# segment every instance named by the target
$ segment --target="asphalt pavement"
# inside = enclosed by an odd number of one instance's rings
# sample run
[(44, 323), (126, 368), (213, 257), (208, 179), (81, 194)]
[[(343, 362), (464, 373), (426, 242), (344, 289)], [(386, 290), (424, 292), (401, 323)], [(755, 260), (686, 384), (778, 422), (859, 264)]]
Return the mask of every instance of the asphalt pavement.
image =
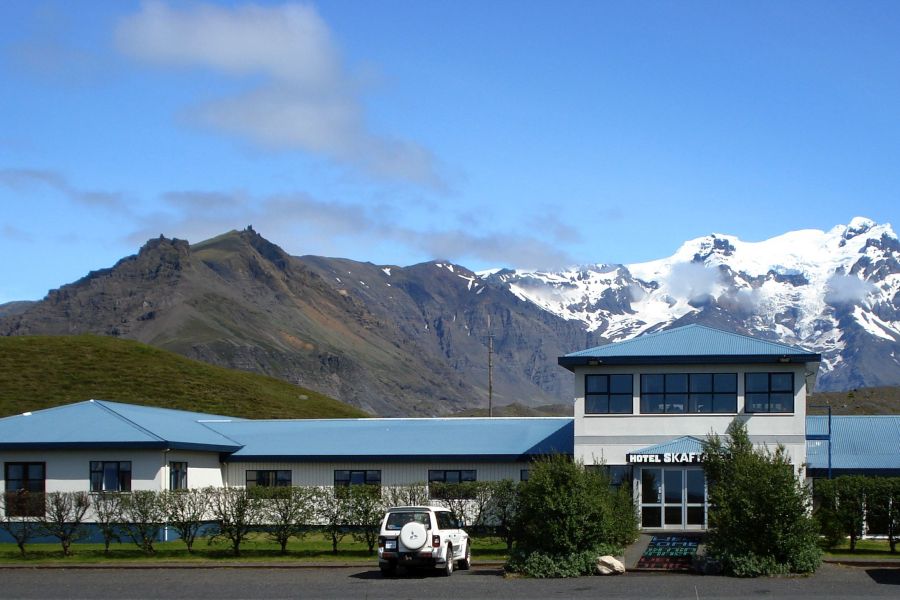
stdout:
[(0, 597), (7, 599), (118, 599), (173, 598), (222, 600), (260, 598), (270, 599), (289, 598), (311, 599), (326, 598), (463, 600), (489, 598), (496, 600), (507, 598), (518, 600), (561, 598), (668, 599), (805, 599), (900, 598), (900, 568), (856, 567), (825, 564), (814, 576), (743, 579), (685, 574), (649, 573), (628, 573), (620, 576), (543, 580), (505, 577), (500, 569), (485, 566), (465, 572), (457, 571), (449, 578), (433, 574), (418, 573), (385, 579), (371, 566), (312, 569), (228, 568), (204, 569), (4, 569), (0, 574)]

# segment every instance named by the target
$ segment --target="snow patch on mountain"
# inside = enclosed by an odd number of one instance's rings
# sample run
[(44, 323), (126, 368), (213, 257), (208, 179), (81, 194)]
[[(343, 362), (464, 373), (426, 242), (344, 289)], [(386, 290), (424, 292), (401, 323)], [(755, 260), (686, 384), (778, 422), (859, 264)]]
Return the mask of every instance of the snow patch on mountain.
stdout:
[(731, 235), (717, 233), (687, 241), (671, 257), (629, 265), (594, 264), (556, 272), (495, 270), (478, 273), (479, 278), (507, 286), (514, 295), (565, 319), (581, 321), (587, 330), (596, 332), (613, 342), (665, 327), (682, 318), (723, 318), (754, 335), (800, 345), (822, 353), (825, 371), (847, 365), (846, 338), (855, 324), (863, 333), (894, 344), (900, 340), (900, 244), (891, 226), (857, 217), (828, 231), (810, 229), (793, 231), (762, 241), (748, 242)]

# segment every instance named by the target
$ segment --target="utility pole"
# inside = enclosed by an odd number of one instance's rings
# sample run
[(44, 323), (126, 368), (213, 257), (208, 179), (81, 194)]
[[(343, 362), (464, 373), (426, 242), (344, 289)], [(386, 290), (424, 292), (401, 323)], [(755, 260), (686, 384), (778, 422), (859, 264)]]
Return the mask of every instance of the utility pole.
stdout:
[(491, 320), (489, 314), (487, 318), (488, 328), (488, 383), (489, 417), (493, 417), (492, 404), (492, 370), (493, 364), (492, 360), (493, 350), (493, 335), (491, 327)]

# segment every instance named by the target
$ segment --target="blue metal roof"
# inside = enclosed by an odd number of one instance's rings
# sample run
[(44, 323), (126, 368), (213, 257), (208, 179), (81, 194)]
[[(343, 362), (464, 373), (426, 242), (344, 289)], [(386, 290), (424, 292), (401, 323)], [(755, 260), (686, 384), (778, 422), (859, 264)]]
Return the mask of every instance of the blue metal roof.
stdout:
[(230, 452), (240, 448), (239, 444), (208, 428), (201, 421), (205, 419), (232, 418), (185, 411), (150, 407), (95, 400), (81, 402), (0, 419), (0, 449), (51, 449), (55, 448), (108, 447), (192, 449), (222, 452)]
[(820, 362), (821, 356), (802, 348), (753, 338), (700, 325), (694, 324), (639, 336), (632, 339), (600, 346), (568, 354), (558, 359), (559, 365), (569, 368), (591, 364), (659, 364), (784, 362)]
[[(833, 416), (831, 424), (831, 449), (832, 469), (835, 474), (850, 473), (879, 473), (887, 475), (900, 475), (900, 416), (888, 415), (854, 415), (852, 416)], [(816, 474), (821, 474), (828, 469), (828, 450), (829, 442), (825, 438), (828, 434), (828, 416), (808, 416), (806, 422), (808, 438), (807, 445), (807, 456), (808, 468)]]
[(699, 454), (703, 452), (702, 441), (698, 438), (691, 436), (684, 436), (672, 440), (630, 452), (628, 454), (646, 454), (651, 455), (655, 454), (678, 453), (694, 453)]
[(228, 457), (227, 461), (323, 461), (344, 460), (367, 461), (422, 461), (434, 459), (476, 461), (514, 460), (555, 453), (574, 454), (574, 427), (572, 418), (533, 418), (472, 418), (277, 420), (208, 423), (210, 428), (241, 443), (243, 447)]

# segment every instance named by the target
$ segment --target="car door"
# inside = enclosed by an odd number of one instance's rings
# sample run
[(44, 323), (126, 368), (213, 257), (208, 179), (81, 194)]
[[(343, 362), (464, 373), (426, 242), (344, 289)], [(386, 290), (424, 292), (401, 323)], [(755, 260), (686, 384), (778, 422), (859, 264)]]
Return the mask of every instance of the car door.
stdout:
[(436, 514), (438, 525), (443, 535), (451, 542), (453, 550), (454, 557), (459, 556), (461, 551), (461, 537), (458, 520), (453, 513), (446, 511), (441, 511)]

